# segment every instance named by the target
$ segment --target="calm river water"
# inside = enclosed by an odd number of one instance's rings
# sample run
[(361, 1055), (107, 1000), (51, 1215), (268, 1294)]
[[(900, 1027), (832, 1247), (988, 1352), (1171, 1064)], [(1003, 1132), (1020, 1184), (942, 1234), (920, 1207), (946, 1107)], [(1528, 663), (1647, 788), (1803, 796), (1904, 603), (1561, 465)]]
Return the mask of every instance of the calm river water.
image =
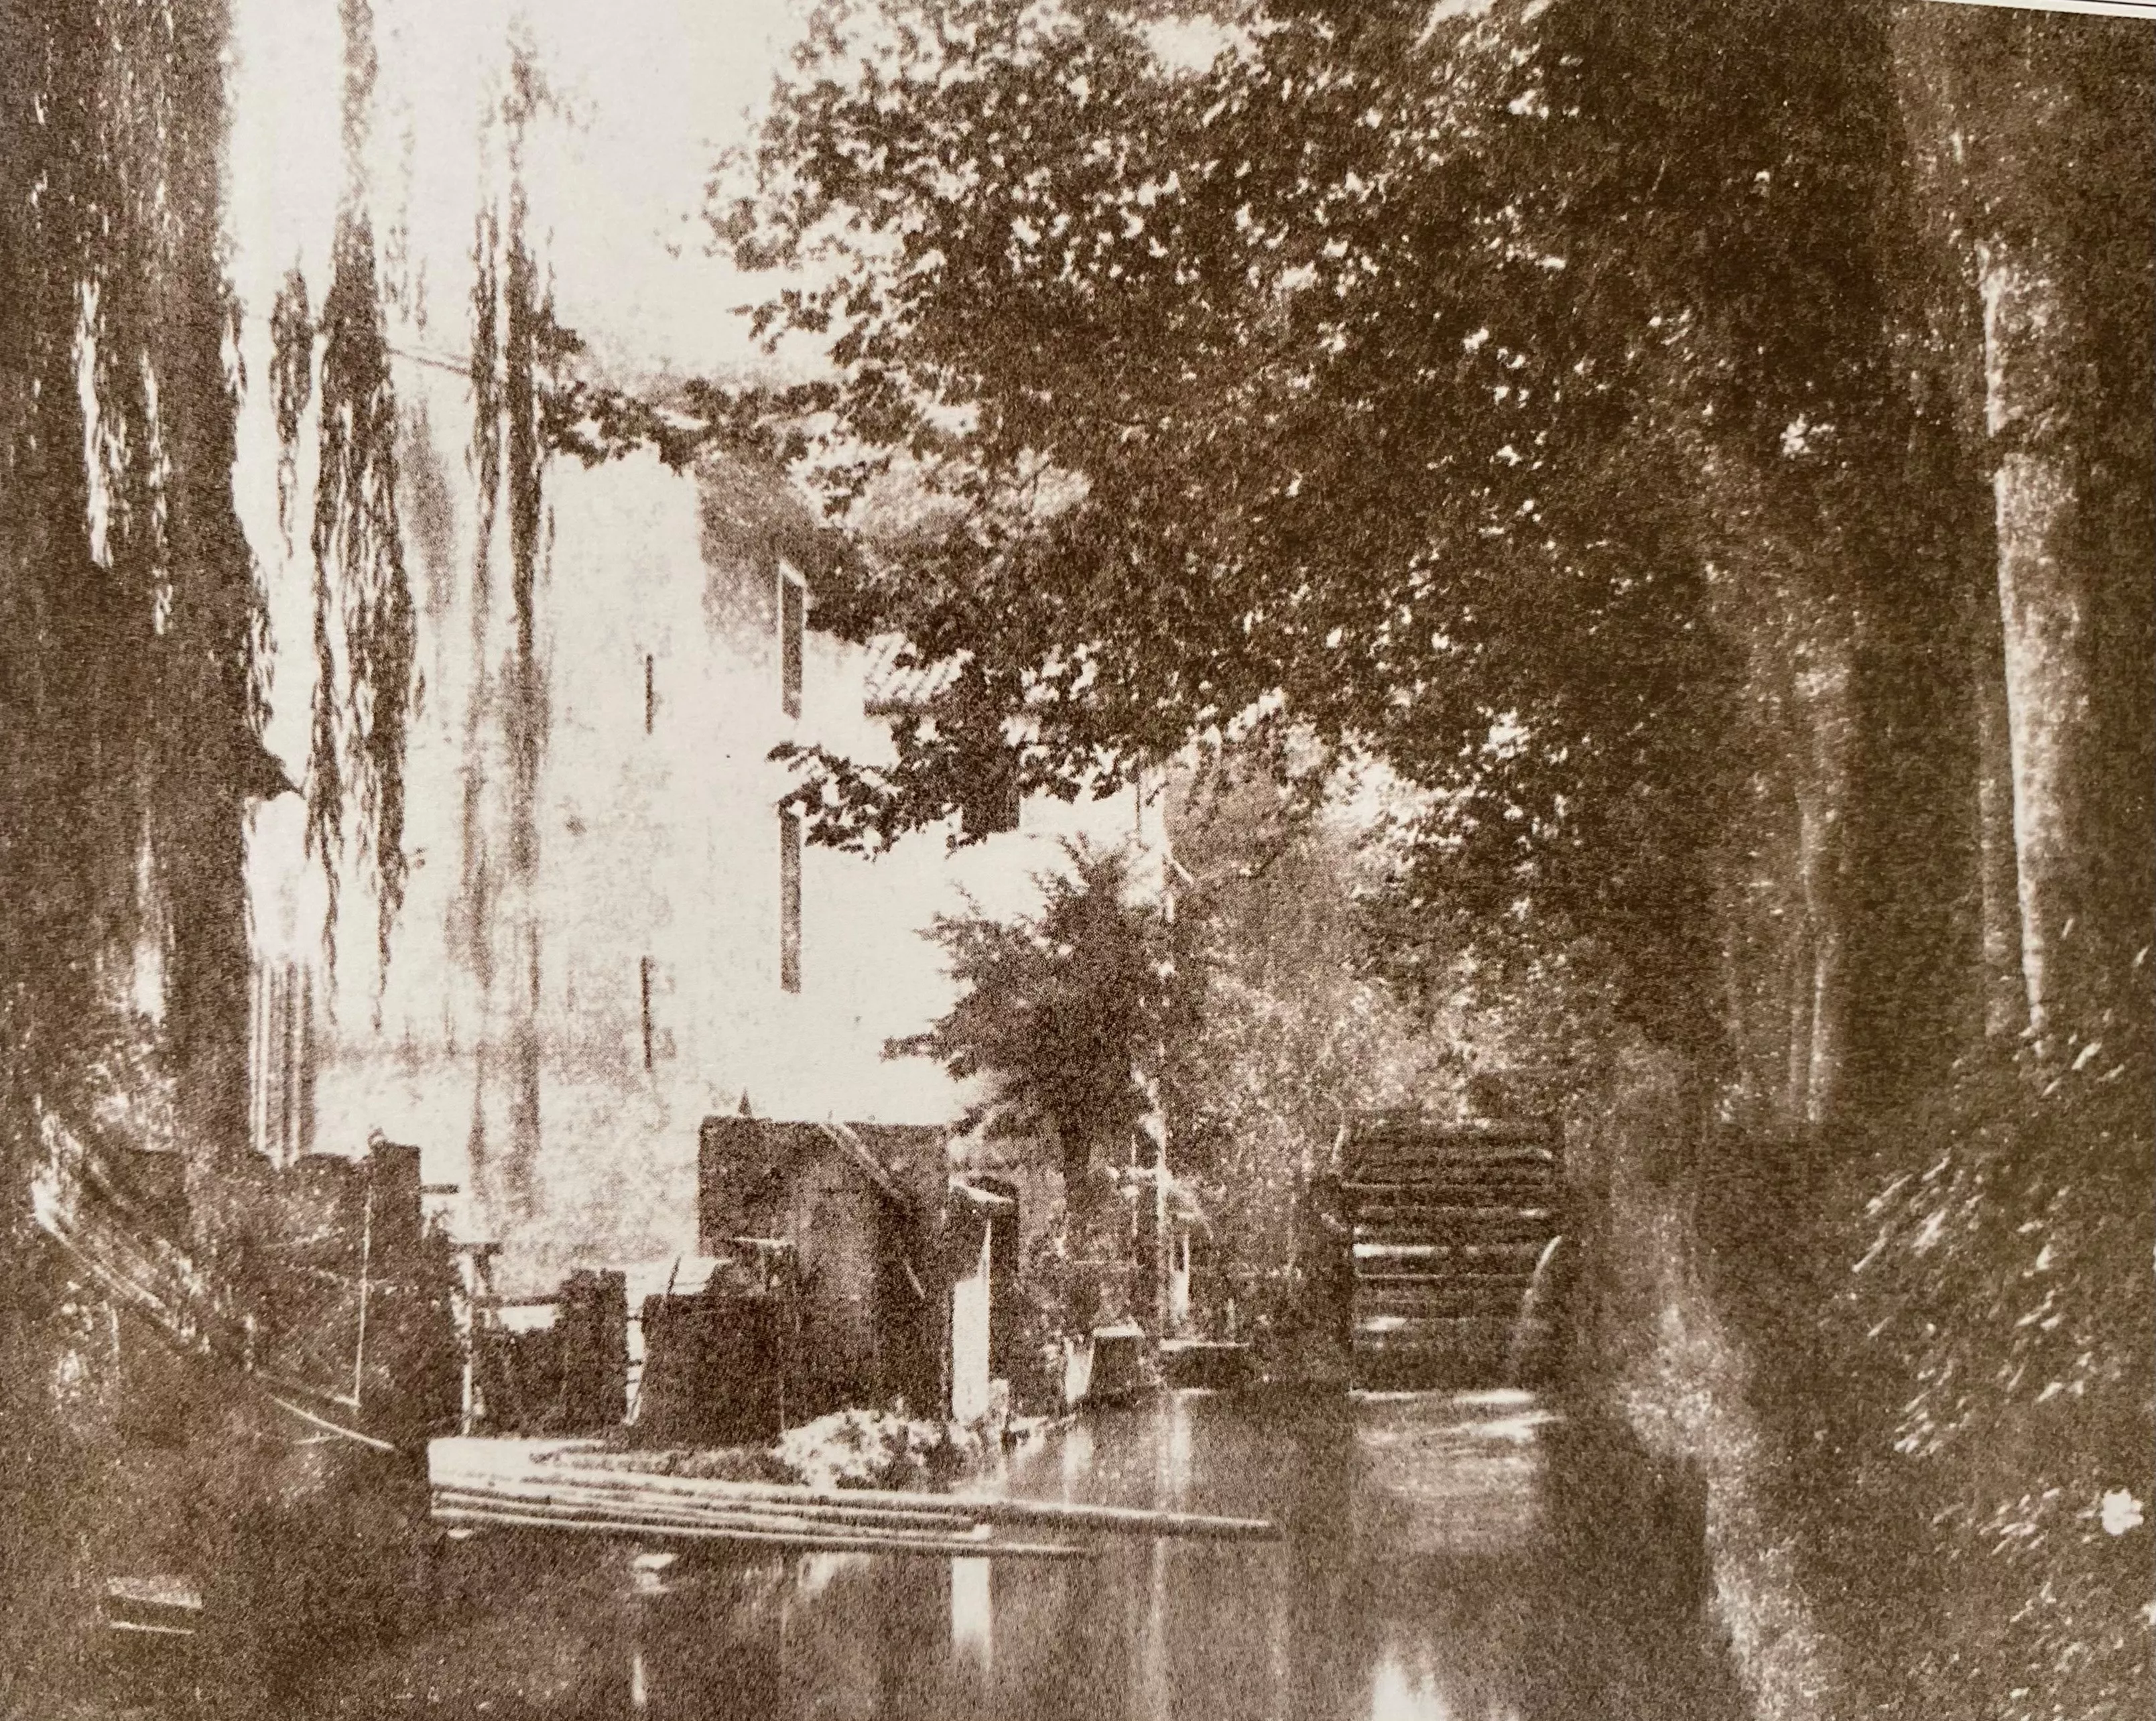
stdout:
[(1068, 1565), (854, 1555), (656, 1562), (630, 1549), (562, 1540), (475, 1540), (451, 1549), (439, 1575), (438, 1626), (289, 1693), (294, 1713), (312, 1717), (669, 1718), (800, 1717), (1220, 1718), (1721, 1718), (1738, 1713), (1701, 1615), (1681, 1522), (1620, 1476), (1624, 1456), (1584, 1447), (1528, 1395), (1511, 1393), (1358, 1399), (1296, 1407), (1187, 1393), (1085, 1420), (1010, 1455), (1001, 1485), (1031, 1497), (1276, 1516), (1288, 1531), (1279, 1544), (1110, 1540), (1096, 1562)]

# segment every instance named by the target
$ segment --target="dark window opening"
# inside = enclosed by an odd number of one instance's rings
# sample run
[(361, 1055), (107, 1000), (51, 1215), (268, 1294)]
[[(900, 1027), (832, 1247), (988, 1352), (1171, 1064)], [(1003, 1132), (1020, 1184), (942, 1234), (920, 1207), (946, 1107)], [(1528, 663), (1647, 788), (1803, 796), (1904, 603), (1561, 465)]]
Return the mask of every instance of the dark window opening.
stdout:
[(781, 575), (781, 610), (780, 618), (783, 711), (790, 717), (798, 717), (802, 709), (806, 594), (805, 587), (799, 579), (783, 572)]
[(647, 734), (653, 733), (655, 701), (654, 674), (654, 660), (653, 655), (648, 654), (644, 658), (644, 727)]
[(791, 808), (780, 809), (780, 983), (783, 990), (797, 994), (801, 989), (802, 819)]
[(639, 964), (643, 1067), (648, 1071), (654, 1068), (654, 1025), (652, 1004), (653, 961), (647, 956), (640, 958)]
[(1007, 748), (997, 748), (992, 756), (977, 763), (970, 776), (961, 808), (962, 827), (965, 836), (977, 837), (1012, 831), (1019, 829), (1022, 799), (1015, 755)]
[(253, 990), (251, 1133), (256, 1149), (281, 1164), (313, 1150), (316, 1056), (312, 1026), (311, 970), (288, 963), (257, 968)]

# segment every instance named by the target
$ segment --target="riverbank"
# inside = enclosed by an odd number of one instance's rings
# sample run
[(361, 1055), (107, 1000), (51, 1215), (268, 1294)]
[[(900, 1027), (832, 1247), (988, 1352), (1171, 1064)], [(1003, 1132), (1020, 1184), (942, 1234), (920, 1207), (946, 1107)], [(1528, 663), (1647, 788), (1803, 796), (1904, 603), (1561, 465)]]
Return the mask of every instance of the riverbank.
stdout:
[(2146, 1169), (2134, 1174), (2124, 1088), (2024, 1090), (2010, 1072), (1979, 1091), (1975, 1080), (1871, 1143), (1810, 1147), (1722, 1140), (1700, 1164), (1667, 1152), (1683, 1135), (1672, 1066), (1640, 1057), (1623, 1065), (1599, 1123), (1583, 1144), (1599, 1263), (1583, 1347), (1607, 1393), (1651, 1447), (1698, 1470), (1706, 1493), (1715, 1608), (1763, 1721), (1794, 1718), (2122, 1717), (2143, 1712), (2149, 1679), (2149, 1368)]
[(1586, 1317), (1591, 1337), (1576, 1348), (1584, 1368), (1577, 1391), (1604, 1399), (1652, 1451), (1696, 1477), (1702, 1498), (1710, 1605), (1759, 1721), (1809, 1721), (1848, 1713), (1850, 1688), (1845, 1651), (1823, 1617), (1804, 1566), (1804, 1523), (1784, 1510), (1774, 1482), (1784, 1461), (1779, 1441), (1756, 1411), (1757, 1360), (1748, 1335), (1732, 1326), (1708, 1287), (1691, 1213), (1675, 1185), (1652, 1177), (1645, 1147), (1672, 1139), (1679, 1125), (1672, 1085), (1637, 1069), (1621, 1085), (1592, 1159), (1599, 1174), (1590, 1219), (1599, 1272)]

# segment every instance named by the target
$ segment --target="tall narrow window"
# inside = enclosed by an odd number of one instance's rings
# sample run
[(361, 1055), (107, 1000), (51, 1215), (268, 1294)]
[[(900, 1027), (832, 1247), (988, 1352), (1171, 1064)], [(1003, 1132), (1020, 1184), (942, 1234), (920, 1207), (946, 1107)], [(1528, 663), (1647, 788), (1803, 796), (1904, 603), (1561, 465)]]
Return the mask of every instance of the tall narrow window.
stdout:
[(782, 695), (783, 707), (787, 717), (798, 717), (802, 709), (806, 594), (805, 585), (790, 569), (782, 567), (780, 576), (780, 615)]
[(1016, 756), (1009, 747), (998, 747), (970, 763), (961, 802), (962, 827), (966, 836), (977, 837), (1017, 830), (1020, 828), (1022, 800)]
[(802, 833), (802, 818), (790, 809), (780, 809), (780, 923), (779, 931), (780, 983), (783, 990), (795, 994), (801, 990)]
[(652, 1001), (653, 983), (653, 961), (649, 956), (639, 958), (639, 1006), (643, 1067), (649, 1072), (654, 1068), (654, 1025)]
[(255, 1150), (278, 1164), (287, 1164), (313, 1148), (316, 1051), (311, 1027), (311, 974), (305, 967), (288, 963), (256, 967), (251, 1000), (250, 1133)]
[(654, 674), (654, 660), (653, 655), (646, 654), (644, 659), (644, 726), (647, 734), (653, 733), (655, 698)]

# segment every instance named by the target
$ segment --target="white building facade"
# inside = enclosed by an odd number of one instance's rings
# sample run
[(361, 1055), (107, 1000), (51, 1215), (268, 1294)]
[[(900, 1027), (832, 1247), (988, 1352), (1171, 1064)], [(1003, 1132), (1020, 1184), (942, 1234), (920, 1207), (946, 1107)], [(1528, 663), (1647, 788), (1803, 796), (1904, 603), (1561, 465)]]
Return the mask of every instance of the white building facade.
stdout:
[[(1158, 812), (1132, 794), (1075, 806), (1042, 799), (1023, 808), (1016, 830), (950, 852), (943, 831), (922, 832), (875, 860), (810, 845), (779, 802), (795, 780), (769, 753), (789, 740), (872, 761), (891, 753), (875, 707), (884, 657), (815, 629), (814, 588), (829, 543), (778, 475), (723, 456), (678, 475), (647, 452), (593, 467), (550, 459), (527, 604), (517, 603), (500, 518), (489, 526), (460, 434), (472, 421), (471, 385), (449, 366), (398, 361), (400, 511), (417, 620), (416, 695), (404, 768), (408, 880), (383, 963), (368, 868), (343, 861), (333, 927), (320, 860), (306, 850), (303, 798), (285, 794), (256, 812), (248, 858), (255, 966), (250, 1128), (262, 1153), (362, 1152), (372, 1133), (420, 1146), (426, 1182), (454, 1188), (453, 1230), (502, 1245), (495, 1284), (507, 1292), (545, 1289), (571, 1267), (632, 1265), (695, 1253), (698, 1125), (744, 1105), (770, 1118), (933, 1124), (956, 1119), (964, 1098), (932, 1063), (884, 1056), (886, 1041), (925, 1028), (952, 1000), (941, 952), (921, 935), (937, 912), (1022, 911), (1070, 836), (1165, 853)], [(303, 542), (267, 573), (273, 644), (270, 745), (300, 782), (313, 686), (311, 564)], [(256, 545), (278, 542), (274, 521), (250, 525)]]

